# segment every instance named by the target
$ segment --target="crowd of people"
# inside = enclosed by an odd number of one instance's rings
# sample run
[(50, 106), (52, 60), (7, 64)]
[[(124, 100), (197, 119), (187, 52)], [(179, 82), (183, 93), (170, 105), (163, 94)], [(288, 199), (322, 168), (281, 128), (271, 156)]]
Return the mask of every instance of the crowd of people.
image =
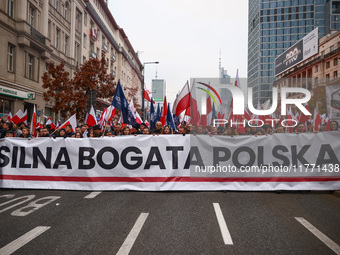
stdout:
[[(60, 137), (82, 138), (93, 137), (110, 137), (132, 135), (165, 135), (176, 134), (211, 135), (209, 136), (218, 135), (230, 136), (245, 135), (252, 135), (256, 136), (267, 135), (271, 135), (275, 133), (287, 133), (292, 132), (297, 134), (302, 133), (315, 133), (312, 124), (310, 122), (304, 123), (299, 123), (294, 129), (283, 127), (280, 123), (273, 127), (267, 124), (260, 127), (245, 126), (241, 131), (237, 132), (238, 129), (227, 124), (223, 126), (218, 126), (209, 125), (205, 127), (201, 125), (195, 126), (184, 121), (178, 126), (177, 130), (173, 130), (167, 125), (163, 125), (160, 121), (156, 122), (155, 127), (151, 130), (145, 123), (133, 125), (135, 126), (122, 125), (118, 123), (113, 126), (107, 125), (104, 127), (97, 125), (90, 127), (86, 124), (77, 127), (73, 130), (72, 126), (68, 125), (64, 128), (54, 130), (48, 125), (43, 125), (43, 127), (37, 130), (37, 134), (33, 137), (30, 133), (30, 126), (23, 123), (14, 124), (6, 122), (2, 119), (0, 119), (0, 138), (13, 137), (18, 137), (30, 139), (36, 137), (49, 137), (53, 138)], [(334, 120), (330, 122), (330, 131), (339, 131), (339, 126), (338, 122)], [(319, 132), (325, 130), (326, 124), (320, 126)]]

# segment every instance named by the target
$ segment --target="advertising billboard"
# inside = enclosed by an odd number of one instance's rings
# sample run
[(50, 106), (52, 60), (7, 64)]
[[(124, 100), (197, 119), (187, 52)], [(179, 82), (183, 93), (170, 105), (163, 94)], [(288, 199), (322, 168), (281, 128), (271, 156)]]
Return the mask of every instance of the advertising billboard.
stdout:
[(318, 53), (318, 28), (316, 28), (299, 41), (292, 46), (287, 50), (280, 55), (275, 59), (275, 77), (290, 68), (309, 58)]

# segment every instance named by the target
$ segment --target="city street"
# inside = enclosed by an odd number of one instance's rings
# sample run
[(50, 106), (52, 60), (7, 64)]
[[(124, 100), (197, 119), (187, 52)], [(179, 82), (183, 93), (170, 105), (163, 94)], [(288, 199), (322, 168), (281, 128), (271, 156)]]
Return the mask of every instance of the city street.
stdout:
[(64, 191), (56, 190), (22, 190), (0, 189), (0, 223), (1, 229), (0, 254), (152, 254), (340, 254), (340, 198), (329, 192), (154, 192), (135, 192), (131, 191), (117, 192)]

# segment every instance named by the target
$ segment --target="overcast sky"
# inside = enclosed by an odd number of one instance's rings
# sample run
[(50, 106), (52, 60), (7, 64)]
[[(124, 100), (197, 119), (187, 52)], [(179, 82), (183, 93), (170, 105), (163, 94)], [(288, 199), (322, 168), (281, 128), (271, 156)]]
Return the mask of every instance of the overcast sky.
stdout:
[(238, 68), (240, 78), (247, 77), (247, 54), (248, 0), (242, 0), (123, 0), (108, 0), (110, 10), (118, 25), (124, 29), (135, 51), (139, 51), (141, 62), (159, 61), (159, 65), (145, 65), (145, 81), (147, 86), (151, 91), (151, 79), (155, 78), (157, 68), (158, 78), (166, 80), (168, 101), (173, 102), (178, 92), (191, 77), (218, 77), (219, 53), (221, 49), (222, 65), (231, 77), (235, 77)]

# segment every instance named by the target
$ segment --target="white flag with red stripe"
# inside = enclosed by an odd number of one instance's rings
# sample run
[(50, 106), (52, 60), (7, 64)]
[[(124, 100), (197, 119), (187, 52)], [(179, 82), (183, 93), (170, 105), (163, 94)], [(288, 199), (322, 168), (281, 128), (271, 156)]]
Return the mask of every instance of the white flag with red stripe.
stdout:
[(91, 127), (97, 124), (97, 121), (95, 116), (95, 112), (93, 107), (91, 104), (91, 108), (90, 111), (87, 115), (85, 123), (87, 123), (89, 127)]
[(72, 130), (74, 133), (77, 126), (77, 123), (76, 114), (75, 114), (73, 115), (65, 122), (61, 125), (58, 129), (66, 128), (67, 125), (71, 125), (72, 126)]
[(10, 111), (9, 113), (6, 120), (7, 123), (11, 122), (12, 118), (12, 115)]
[(179, 94), (175, 100), (174, 105), (173, 103), (172, 113), (178, 116), (184, 111), (188, 108), (190, 107), (190, 93), (188, 80), (186, 83)]

